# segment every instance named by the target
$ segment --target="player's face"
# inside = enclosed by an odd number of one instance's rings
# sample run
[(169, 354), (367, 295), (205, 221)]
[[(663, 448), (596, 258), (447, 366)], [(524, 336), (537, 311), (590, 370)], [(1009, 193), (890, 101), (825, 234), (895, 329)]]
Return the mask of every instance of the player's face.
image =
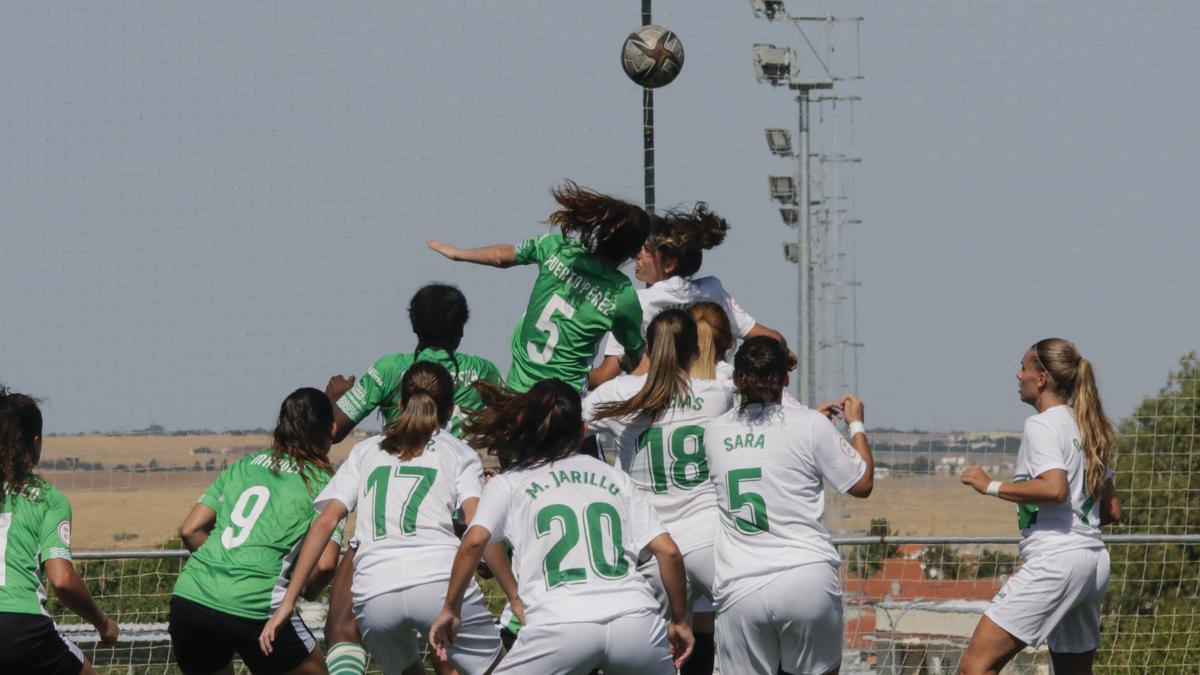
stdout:
[(644, 245), (635, 260), (635, 276), (638, 280), (652, 285), (668, 277), (668, 273), (663, 256), (656, 250), (652, 251)]
[(1020, 369), (1017, 374), (1019, 396), (1022, 401), (1032, 405), (1036, 400), (1046, 377), (1045, 373), (1038, 368), (1035, 351), (1031, 348), (1023, 356)]

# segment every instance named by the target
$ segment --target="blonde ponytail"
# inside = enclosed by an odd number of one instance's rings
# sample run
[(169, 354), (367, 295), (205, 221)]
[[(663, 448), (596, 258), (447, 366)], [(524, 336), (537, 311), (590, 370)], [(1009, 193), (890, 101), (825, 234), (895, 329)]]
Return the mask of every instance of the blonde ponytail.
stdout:
[(641, 390), (627, 401), (619, 401), (602, 404), (596, 408), (595, 419), (628, 417), (646, 413), (654, 419), (670, 405), (673, 398), (687, 396), (690, 392), (688, 365), (695, 355), (697, 348), (697, 327), (689, 314), (679, 309), (668, 309), (658, 314), (648, 327), (649, 369)]
[(1050, 377), (1073, 409), (1086, 462), (1085, 487), (1090, 495), (1097, 496), (1115, 459), (1116, 443), (1115, 431), (1105, 414), (1095, 379), (1094, 370), (1090, 362), (1080, 354), (1076, 346), (1069, 341), (1058, 338), (1050, 338), (1039, 341), (1033, 347), (1037, 362)]
[(698, 356), (691, 366), (690, 376), (695, 379), (709, 380), (716, 379), (716, 366), (718, 362), (724, 360), (728, 352), (734, 346), (734, 338), (727, 314), (718, 304), (708, 301), (693, 303), (687, 310), (696, 323), (698, 343)]
[(404, 461), (408, 461), (422, 454), (426, 445), (435, 433), (448, 423), (453, 409), (453, 380), (443, 367), (433, 362), (418, 362), (408, 369), (401, 381), (401, 402), (403, 409), (401, 416), (387, 426), (380, 448)]

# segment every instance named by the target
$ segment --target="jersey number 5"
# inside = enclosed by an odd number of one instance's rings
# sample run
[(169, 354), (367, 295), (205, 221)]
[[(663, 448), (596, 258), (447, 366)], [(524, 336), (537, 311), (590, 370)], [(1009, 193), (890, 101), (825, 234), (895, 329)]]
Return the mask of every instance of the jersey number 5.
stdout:
[(436, 479), (437, 472), (436, 468), (413, 466), (381, 466), (372, 471), (367, 480), (367, 492), (374, 492), (373, 525), (373, 540), (379, 540), (387, 537), (387, 496), (391, 478), (406, 480), (408, 491), (403, 503), (402, 516), (400, 521), (401, 533), (405, 536), (412, 536), (416, 534), (416, 525), (419, 508)]
[(531, 341), (527, 343), (527, 353), (530, 359), (539, 364), (545, 365), (550, 362), (560, 338), (559, 327), (553, 320), (553, 316), (556, 312), (561, 314), (568, 320), (572, 318), (576, 310), (558, 295), (553, 294), (543, 309), (536, 323), (536, 328), (548, 334), (544, 346), (540, 348)]
[[(729, 498), (729, 510), (736, 526), (741, 532), (751, 535), (756, 535), (769, 530), (769, 524), (766, 505), (763, 496), (759, 493), (742, 490), (742, 483), (748, 481), (758, 482), (762, 480), (762, 470), (759, 466), (728, 471), (727, 479)], [(748, 506), (750, 510), (750, 519), (743, 517), (743, 509)]]
[[(588, 505), (584, 511), (584, 521), (591, 568), (600, 578), (611, 579), (623, 578), (627, 573), (629, 566), (624, 554), (621, 519), (615, 507), (607, 502), (595, 502)], [(553, 523), (558, 522), (562, 536), (548, 551), (543, 561), (543, 569), (547, 588), (552, 589), (563, 584), (583, 583), (587, 581), (587, 571), (584, 567), (562, 568), (562, 563), (579, 542), (581, 532), (577, 513), (568, 506), (561, 504), (551, 504), (541, 509), (536, 516), (536, 531), (538, 538), (553, 534)], [(609, 562), (606, 551), (611, 548), (613, 552), (613, 563)], [(604, 534), (610, 535), (606, 546)]]

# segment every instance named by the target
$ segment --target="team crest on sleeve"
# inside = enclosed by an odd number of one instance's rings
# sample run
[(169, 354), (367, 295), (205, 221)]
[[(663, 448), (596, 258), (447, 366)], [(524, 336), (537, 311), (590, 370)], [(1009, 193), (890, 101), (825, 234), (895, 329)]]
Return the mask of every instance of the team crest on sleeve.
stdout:
[(858, 454), (855, 448), (843, 437), (839, 435), (838, 440), (839, 450), (849, 458), (852, 459), (856, 458)]
[(65, 545), (69, 547), (71, 543), (71, 525), (70, 521), (64, 520), (58, 526), (57, 530), (59, 538)]

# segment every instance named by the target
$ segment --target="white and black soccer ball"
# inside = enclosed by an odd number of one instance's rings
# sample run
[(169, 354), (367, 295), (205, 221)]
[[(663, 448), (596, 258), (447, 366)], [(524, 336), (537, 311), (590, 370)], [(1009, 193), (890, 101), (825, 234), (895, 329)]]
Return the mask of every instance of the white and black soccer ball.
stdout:
[(673, 81), (681, 71), (684, 61), (684, 49), (678, 36), (666, 28), (655, 25), (641, 27), (629, 35), (625, 40), (622, 51), (622, 65), (626, 74), (638, 85), (648, 88), (656, 88), (664, 86)]

